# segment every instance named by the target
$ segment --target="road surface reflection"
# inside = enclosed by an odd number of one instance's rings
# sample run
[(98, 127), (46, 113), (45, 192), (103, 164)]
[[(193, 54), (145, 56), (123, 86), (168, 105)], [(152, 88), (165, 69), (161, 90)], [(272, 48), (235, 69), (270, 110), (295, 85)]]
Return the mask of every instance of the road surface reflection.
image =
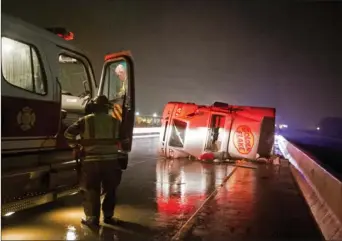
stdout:
[(225, 177), (232, 171), (233, 167), (222, 164), (221, 165), (209, 164), (187, 160), (158, 160), (156, 167), (156, 194), (157, 210), (156, 225), (160, 227), (174, 225), (173, 230), (177, 230), (191, 215), (215, 189), (219, 185), (221, 185)]
[(129, 163), (129, 169), (125, 171), (119, 191), (117, 208), (115, 212), (117, 217), (127, 222), (121, 227), (102, 226), (99, 230), (90, 230), (80, 225), (80, 220), (83, 215), (81, 204), (81, 197), (77, 195), (66, 198), (60, 201), (17, 213), (2, 221), (2, 240), (9, 240), (94, 240), (99, 238), (107, 240), (129, 240), (162, 239), (172, 236), (196, 210), (207, 196), (214, 190), (231, 171), (232, 167), (222, 164), (208, 164), (187, 160), (164, 160), (159, 158), (156, 153), (158, 138), (142, 139), (135, 140)]

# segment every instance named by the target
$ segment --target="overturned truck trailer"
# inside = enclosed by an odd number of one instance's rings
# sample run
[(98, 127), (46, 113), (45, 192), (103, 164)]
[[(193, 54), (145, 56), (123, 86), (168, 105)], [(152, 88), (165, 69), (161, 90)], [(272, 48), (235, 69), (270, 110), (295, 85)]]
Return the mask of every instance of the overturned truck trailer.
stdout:
[(164, 108), (162, 120), (162, 126), (160, 134), (159, 151), (160, 155), (170, 158), (193, 157), (200, 160), (214, 160), (212, 159), (226, 160), (243, 159), (254, 160), (260, 157), (264, 157), (268, 158), (271, 154), (274, 141), (275, 125), (275, 108), (244, 106), (237, 106), (229, 105), (225, 103), (217, 102), (210, 106), (197, 105), (193, 103), (169, 102)]

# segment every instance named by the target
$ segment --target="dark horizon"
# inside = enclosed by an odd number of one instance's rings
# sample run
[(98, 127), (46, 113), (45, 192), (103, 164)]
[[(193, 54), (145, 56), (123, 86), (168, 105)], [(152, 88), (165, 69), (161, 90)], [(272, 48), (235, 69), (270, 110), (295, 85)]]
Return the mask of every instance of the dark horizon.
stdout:
[(164, 105), (169, 101), (183, 101), (209, 105), (216, 101), (220, 101), (239, 105), (266, 106), (277, 108), (278, 121), (294, 126), (304, 128), (315, 127), (322, 118), (329, 116), (342, 117), (342, 54), (342, 3), (302, 1), (272, 5), (264, 1), (239, 3), (235, 1), (182, 1), (129, 1), (125, 0), (86, 2), (78, 0), (70, 1), (48, 1), (38, 0), (31, 2), (20, 0), (3, 0), (2, 11), (42, 27), (63, 26), (75, 33), (75, 44), (88, 54), (91, 60), (98, 80), (99, 78), (104, 54), (130, 48), (135, 59), (136, 73), (136, 109), (142, 114), (160, 113)]

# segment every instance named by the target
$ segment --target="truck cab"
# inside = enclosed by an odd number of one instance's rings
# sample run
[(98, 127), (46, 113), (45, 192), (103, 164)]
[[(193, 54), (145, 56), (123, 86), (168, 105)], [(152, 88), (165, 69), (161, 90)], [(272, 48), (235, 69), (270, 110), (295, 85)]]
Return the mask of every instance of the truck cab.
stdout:
[[(134, 69), (132, 56), (129, 51), (120, 52), (105, 56), (103, 69), (101, 77), (97, 84), (91, 62), (83, 52), (75, 47), (71, 41), (73, 34), (57, 33), (50, 30), (42, 29), (14, 17), (2, 13), (2, 47), (1, 68), (2, 132), (1, 140), (2, 144), (2, 215), (42, 203), (52, 201), (57, 197), (66, 195), (74, 192), (78, 185), (75, 167), (76, 163), (72, 155), (71, 149), (67, 146), (63, 136), (64, 130), (72, 123), (86, 114), (94, 98), (99, 95), (106, 95), (112, 104), (109, 113), (121, 120), (120, 139), (130, 140), (122, 148), (122, 153), (128, 153), (131, 149), (134, 120), (135, 99), (134, 94)], [(125, 73), (125, 78), (122, 78), (122, 69)], [(121, 75), (117, 69), (121, 69)]]
[(189, 157), (201, 160), (229, 160), (243, 159), (254, 160), (260, 157), (269, 157), (273, 146), (275, 121), (275, 108), (229, 105), (225, 103), (216, 102), (210, 106), (197, 105), (193, 103), (171, 102), (166, 104), (163, 113), (159, 144), (159, 155), (170, 158), (180, 158)]

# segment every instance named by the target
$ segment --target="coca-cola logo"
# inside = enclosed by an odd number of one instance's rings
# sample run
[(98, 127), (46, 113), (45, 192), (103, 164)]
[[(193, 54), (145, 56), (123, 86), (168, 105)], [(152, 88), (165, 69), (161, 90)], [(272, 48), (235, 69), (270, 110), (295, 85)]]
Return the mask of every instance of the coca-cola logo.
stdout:
[(238, 126), (235, 132), (234, 137), (234, 145), (239, 153), (242, 154), (246, 154), (250, 153), (254, 145), (254, 137), (250, 127), (249, 127), (246, 125), (240, 125), (242, 126)]

